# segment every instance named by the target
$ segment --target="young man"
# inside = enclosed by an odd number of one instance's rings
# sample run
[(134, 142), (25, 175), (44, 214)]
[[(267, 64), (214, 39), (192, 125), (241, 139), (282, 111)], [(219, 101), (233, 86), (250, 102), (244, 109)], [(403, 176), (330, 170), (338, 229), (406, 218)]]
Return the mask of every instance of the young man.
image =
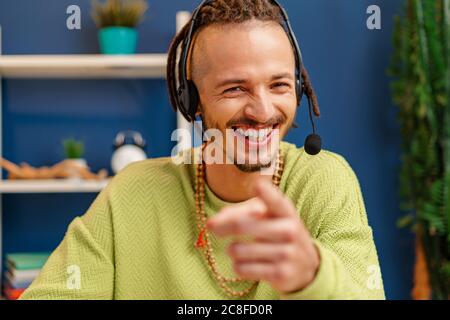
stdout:
[[(186, 163), (186, 153), (173, 158), (146, 160), (128, 166), (103, 190), (85, 215), (72, 222), (63, 241), (51, 256), (40, 275), (21, 298), (26, 299), (218, 299), (231, 298), (264, 299), (384, 299), (384, 293), (377, 255), (357, 179), (347, 162), (338, 155), (325, 151), (313, 156), (291, 144), (279, 142), (293, 125), (299, 100), (296, 90), (296, 72), (297, 64), (292, 42), (282, 25), (283, 18), (277, 4), (267, 0), (217, 0), (204, 3), (199, 10), (191, 47), (183, 49), (188, 51), (188, 77), (195, 85), (199, 100), (195, 113), (202, 117), (205, 127), (221, 134), (224, 143), (217, 145), (217, 138), (194, 151), (197, 161)], [(179, 107), (175, 77), (177, 48), (187, 37), (192, 21), (176, 36), (169, 53), (168, 78), (170, 96), (173, 106)], [(305, 91), (313, 101), (315, 114), (320, 113), (306, 71), (301, 70)], [(214, 154), (227, 160), (221, 163), (208, 161)], [(268, 167), (272, 168), (271, 174), (261, 174)]]

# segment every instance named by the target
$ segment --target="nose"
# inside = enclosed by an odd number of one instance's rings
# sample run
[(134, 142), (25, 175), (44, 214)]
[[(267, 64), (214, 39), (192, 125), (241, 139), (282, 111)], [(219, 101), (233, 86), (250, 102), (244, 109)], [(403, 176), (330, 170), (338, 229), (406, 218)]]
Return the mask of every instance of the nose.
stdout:
[(270, 96), (270, 93), (267, 92), (265, 88), (259, 88), (252, 96), (250, 100), (246, 106), (244, 110), (245, 116), (259, 123), (267, 123), (270, 119), (274, 117), (275, 113), (275, 107)]

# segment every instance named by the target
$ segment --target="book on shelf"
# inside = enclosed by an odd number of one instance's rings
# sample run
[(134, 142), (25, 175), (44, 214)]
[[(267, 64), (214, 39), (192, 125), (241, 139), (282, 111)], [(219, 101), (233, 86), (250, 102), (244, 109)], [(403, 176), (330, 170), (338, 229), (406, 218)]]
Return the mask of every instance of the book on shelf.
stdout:
[(6, 260), (8, 268), (19, 270), (41, 269), (47, 260), (49, 256), (49, 252), (37, 252), (35, 253), (12, 253), (6, 255)]
[(4, 285), (3, 292), (5, 297), (10, 300), (18, 299), (20, 296), (39, 274), (40, 271), (49, 257), (50, 253), (48, 252), (40, 252), (36, 253), (17, 253), (7, 254), (6, 257), (5, 269), (3, 277), (4, 281)]
[(19, 289), (26, 288), (33, 282), (34, 278), (25, 280), (21, 280), (13, 278), (8, 271), (6, 272), (5, 273), (4, 280), (6, 284), (15, 289)]
[(13, 268), (7, 267), (7, 274), (9, 274), (11, 278), (17, 279), (18, 280), (23, 281), (36, 278), (40, 271), (40, 269), (19, 270)]
[(21, 295), (26, 289), (27, 288), (22, 288), (16, 289), (12, 287), (8, 284), (5, 284), (4, 293), (5, 298), (8, 300), (15, 300), (19, 299)]

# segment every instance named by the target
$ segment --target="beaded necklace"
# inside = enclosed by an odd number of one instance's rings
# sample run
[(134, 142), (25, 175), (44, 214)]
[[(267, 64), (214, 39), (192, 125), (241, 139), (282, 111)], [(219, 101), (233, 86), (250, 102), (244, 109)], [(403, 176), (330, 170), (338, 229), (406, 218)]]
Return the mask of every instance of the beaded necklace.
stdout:
[[(201, 148), (201, 162), (197, 165), (196, 172), (195, 197), (196, 213), (197, 228), (199, 235), (195, 244), (195, 248), (202, 249), (210, 269), (216, 281), (229, 297), (242, 297), (248, 294), (257, 286), (259, 281), (253, 281), (249, 287), (242, 291), (237, 291), (230, 288), (229, 283), (235, 283), (244, 282), (245, 280), (235, 277), (231, 278), (225, 277), (219, 272), (215, 258), (213, 254), (213, 250), (206, 227), (207, 217), (204, 204), (205, 200), (205, 184), (206, 168), (203, 159), (203, 154), (206, 144), (203, 144)], [(279, 151), (277, 157), (276, 169), (272, 177), (272, 182), (274, 186), (279, 187), (284, 165), (284, 163), (281, 155), (281, 151)]]

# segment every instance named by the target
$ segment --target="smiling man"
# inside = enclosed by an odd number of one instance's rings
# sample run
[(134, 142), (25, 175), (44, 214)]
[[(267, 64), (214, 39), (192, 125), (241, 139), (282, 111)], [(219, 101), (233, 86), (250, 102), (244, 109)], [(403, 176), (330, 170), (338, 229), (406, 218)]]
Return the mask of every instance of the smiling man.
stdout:
[[(170, 158), (153, 159), (132, 164), (118, 174), (100, 194), (84, 216), (77, 218), (71, 223), (63, 241), (51, 256), (40, 275), (21, 298), (28, 299), (223, 299), (229, 298), (264, 299), (385, 299), (377, 255), (357, 178), (345, 160), (339, 155), (323, 150), (318, 155), (310, 155), (303, 149), (282, 141), (293, 124), (301, 96), (297, 83), (301, 74), (304, 93), (312, 100), (315, 114), (320, 114), (312, 87), (305, 69), (301, 69), (280, 8), (274, 0), (218, 0), (204, 2), (198, 9), (196, 17), (175, 37), (169, 52), (168, 77), (171, 104), (190, 120), (200, 116), (206, 129), (215, 133), (203, 146)], [(180, 44), (187, 58), (186, 76), (176, 57)], [(184, 79), (189, 81), (189, 96), (182, 101)], [(188, 99), (192, 109), (186, 110)], [(75, 278), (70, 270), (78, 270)]]

